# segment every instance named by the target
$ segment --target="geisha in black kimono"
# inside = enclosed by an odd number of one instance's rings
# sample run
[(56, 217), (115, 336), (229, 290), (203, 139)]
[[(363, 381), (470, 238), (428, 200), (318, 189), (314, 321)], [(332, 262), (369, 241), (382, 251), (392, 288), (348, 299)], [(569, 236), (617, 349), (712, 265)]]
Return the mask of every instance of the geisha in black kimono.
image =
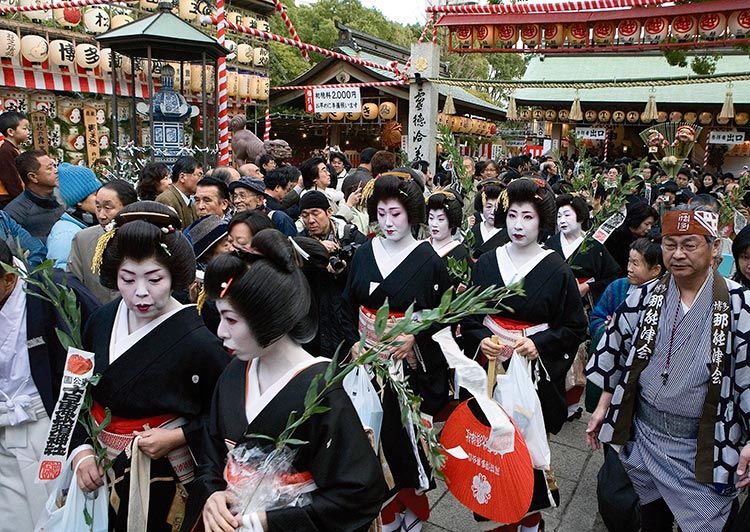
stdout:
[[(428, 241), (436, 252), (443, 260), (446, 266), (449, 267), (449, 257), (459, 263), (463, 261), (468, 269), (471, 263), (471, 258), (468, 250), (462, 242), (455, 238), (456, 232), (460, 228), (463, 217), (463, 207), (459, 194), (452, 190), (438, 190), (430, 195), (427, 199), (426, 210), (429, 235)], [(460, 279), (451, 274), (456, 286), (460, 285)]]
[(340, 532), (366, 531), (376, 518), (386, 495), (386, 487), (376, 453), (369, 441), (351, 401), (341, 386), (332, 387), (324, 396), (322, 405), (327, 411), (314, 414), (290, 436), (305, 443), (288, 446), (297, 449), (293, 460), (294, 476), (314, 481), (309, 504), (271, 509), (251, 508), (245, 512), (236, 506), (235, 493), (229, 490), (224, 472), (230, 450), (244, 447), (271, 450), (273, 444), (257, 435), (277, 439), (285, 429), (289, 414), (294, 411), (301, 415), (305, 408), (305, 397), (314, 378), (323, 375), (330, 364), (330, 359), (313, 357), (300, 346), (314, 337), (317, 324), (310, 288), (297, 264), (298, 257), (289, 240), (275, 229), (264, 229), (253, 237), (254, 254), (229, 254), (218, 257), (207, 266), (205, 286), (208, 296), (215, 300), (221, 316), (218, 335), (234, 358), (219, 379), (214, 396), (204, 446), (204, 458), (190, 496), (184, 530), (224, 531), (243, 526), (251, 531)]
[[(195, 460), (200, 460), (203, 428), (206, 420), (215, 383), (229, 360), (217, 338), (209, 332), (193, 306), (184, 306), (171, 297), (171, 291), (186, 288), (195, 278), (195, 260), (191, 244), (176, 227), (181, 223), (172, 210), (155, 202), (136, 202), (122, 210), (115, 219), (115, 228), (104, 234), (100, 276), (103, 286), (119, 290), (121, 297), (102, 307), (88, 320), (83, 337), (84, 349), (95, 352), (95, 374), (101, 374), (101, 379), (91, 391), (94, 402), (90, 413), (98, 424), (103, 422), (107, 407), (111, 412), (111, 420), (97, 438), (106, 449), (112, 468), (103, 479), (103, 469), (96, 465), (89, 439), (79, 424), (73, 436), (73, 465), (79, 464), (76, 479), (83, 490), (90, 491), (107, 482), (110, 493), (110, 530), (170, 531), (179, 529), (184, 513), (187, 493), (195, 473)], [(139, 509), (134, 510), (129, 493), (139, 493)]]
[(482, 211), (480, 220), (478, 218), (472, 229), (474, 235), (474, 239), (472, 251), (472, 257), (476, 260), (483, 254), (492, 251), (501, 246), (509, 242), (509, 235), (503, 223), (495, 223), (495, 218), (497, 202), (500, 195), (503, 190), (499, 183), (496, 184), (491, 182), (482, 186), (481, 199)]
[[(427, 241), (416, 241), (412, 235), (411, 226), (424, 222), (425, 212), (423, 195), (410, 170), (405, 168), (382, 174), (375, 180), (371, 196), (366, 200), (370, 220), (376, 220), (384, 236), (375, 238), (360, 247), (353, 259), (344, 296), (342, 321), (347, 346), (356, 345), (364, 332), (372, 345), (378, 341), (374, 333), (374, 314), (388, 300), (391, 319), (398, 320), (412, 303), (418, 320), (419, 311), (439, 306), (441, 295), (451, 288), (451, 280), (444, 262)], [(419, 530), (429, 515), (429, 506), (424, 491), (431, 487), (430, 470), (421, 448), (410, 429), (403, 426), (398, 402), (390, 386), (386, 385), (382, 397), (384, 415), (381, 432), (382, 450), (386, 463), (385, 470), (392, 500), (383, 511), (383, 531), (398, 530), (402, 520), (413, 530)], [(407, 379), (413, 391), (422, 398), (421, 411), (431, 416), (437, 414), (448, 402), (448, 368), (439, 346), (430, 338), (435, 331), (426, 331), (416, 337), (409, 335), (403, 336), (401, 345), (390, 353), (398, 377)]]
[[(493, 285), (505, 287), (522, 281), (525, 295), (506, 298), (501, 302), (506, 308), (492, 316), (471, 318), (461, 323), (466, 355), (482, 354), (484, 358), (507, 358), (513, 350), (531, 361), (547, 432), (556, 434), (566, 420), (565, 379), (579, 345), (583, 341), (587, 325), (575, 277), (570, 268), (560, 256), (551, 250), (543, 248), (541, 244), (555, 229), (556, 210), (553, 191), (542, 179), (521, 178), (511, 183), (500, 198), (496, 216), (505, 221), (511, 242), (481, 257), (474, 266), (472, 284), (485, 288)], [(533, 531), (541, 520), (541, 514), (529, 515), (521, 524)]]

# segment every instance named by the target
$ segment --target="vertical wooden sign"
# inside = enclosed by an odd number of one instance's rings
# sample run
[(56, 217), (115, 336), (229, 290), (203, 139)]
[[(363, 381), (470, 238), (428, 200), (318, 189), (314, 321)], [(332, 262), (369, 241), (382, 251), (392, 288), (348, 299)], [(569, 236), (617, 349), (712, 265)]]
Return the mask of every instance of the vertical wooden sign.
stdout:
[(47, 120), (47, 115), (45, 111), (34, 111), (30, 115), (33, 143), (35, 149), (44, 151), (45, 153), (49, 153), (49, 139), (46, 118)]
[(100, 156), (98, 135), (96, 117), (97, 111), (94, 107), (84, 107), (84, 118), (85, 138), (88, 166), (92, 167), (94, 163)]

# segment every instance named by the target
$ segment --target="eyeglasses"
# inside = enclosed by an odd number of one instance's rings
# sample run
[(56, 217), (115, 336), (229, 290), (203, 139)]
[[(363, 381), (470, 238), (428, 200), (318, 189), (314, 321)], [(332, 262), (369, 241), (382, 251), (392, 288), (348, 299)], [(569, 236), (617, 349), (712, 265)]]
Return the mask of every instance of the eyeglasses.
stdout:
[(692, 253), (696, 251), (703, 246), (702, 245), (701, 241), (689, 241), (683, 244), (679, 245), (677, 243), (668, 241), (666, 242), (662, 242), (662, 247), (664, 251), (674, 252), (679, 248), (686, 253)]

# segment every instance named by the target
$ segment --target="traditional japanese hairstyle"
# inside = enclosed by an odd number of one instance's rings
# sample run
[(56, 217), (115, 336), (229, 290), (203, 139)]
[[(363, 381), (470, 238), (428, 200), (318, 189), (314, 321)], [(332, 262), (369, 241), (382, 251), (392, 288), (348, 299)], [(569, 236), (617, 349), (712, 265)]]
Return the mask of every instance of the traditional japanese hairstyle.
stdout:
[(193, 247), (180, 230), (181, 224), (179, 217), (171, 208), (153, 201), (139, 201), (124, 207), (112, 221), (98, 241), (92, 263), (92, 272), (99, 272), (101, 285), (110, 289), (117, 289), (117, 273), (122, 263), (128, 259), (140, 262), (152, 258), (168, 269), (172, 278), (172, 291), (186, 288), (194, 281), (196, 265)]
[(310, 288), (300, 267), (307, 252), (304, 248), (307, 241), (292, 241), (276, 229), (263, 229), (253, 237), (253, 253), (234, 252), (218, 256), (207, 265), (204, 284), (208, 296), (212, 299), (226, 299), (246, 321), (260, 347), (267, 347), (288, 334), (295, 342), (302, 344), (313, 339), (317, 330), (317, 318)]
[(455, 234), (456, 230), (460, 227), (463, 219), (463, 209), (462, 200), (459, 194), (452, 190), (447, 189), (443, 190), (438, 190), (429, 195), (426, 199), (426, 217), (431, 210), (444, 210), (448, 219), (448, 223), (451, 230), (451, 234)]
[(370, 220), (377, 221), (377, 205), (382, 201), (390, 199), (396, 199), (404, 206), (410, 225), (424, 224), (425, 216), (423, 189), (420, 183), (419, 177), (413, 169), (403, 167), (381, 174), (375, 179), (368, 182), (363, 191), (362, 201), (366, 203), (368, 213)]
[(591, 218), (588, 204), (584, 198), (570, 194), (560, 194), (555, 201), (557, 210), (558, 210), (565, 206), (570, 206), (576, 214), (577, 221), (581, 224), (584, 231), (588, 230), (591, 226)]
[(539, 178), (520, 178), (510, 183), (505, 191), (501, 192), (496, 208), (494, 222), (496, 227), (505, 227), (507, 213), (511, 204), (529, 202), (535, 206), (539, 219), (539, 229), (538, 242), (543, 242), (556, 231), (556, 207), (554, 193), (546, 182)]

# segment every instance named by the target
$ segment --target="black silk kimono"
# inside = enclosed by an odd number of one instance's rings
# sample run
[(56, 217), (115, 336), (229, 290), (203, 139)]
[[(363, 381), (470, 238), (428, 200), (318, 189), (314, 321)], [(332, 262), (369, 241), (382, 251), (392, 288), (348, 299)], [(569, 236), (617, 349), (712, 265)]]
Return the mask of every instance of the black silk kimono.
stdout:
[[(589, 294), (594, 305), (598, 301), (606, 288), (610, 283), (620, 276), (620, 268), (604, 245), (590, 238), (585, 244), (585, 251), (579, 251), (574, 258), (570, 265), (574, 275), (577, 279), (595, 279), (590, 284)], [(561, 243), (562, 233), (557, 233), (549, 238), (545, 244), (550, 249), (554, 249), (565, 261)]]
[[(375, 259), (371, 240), (361, 246), (354, 256), (344, 296), (342, 322), (344, 329), (346, 351), (361, 339), (358, 327), (359, 306), (363, 306), (373, 310), (380, 308), (387, 298), (391, 312), (404, 312), (413, 302), (415, 311), (438, 307), (443, 294), (453, 286), (444, 262), (426, 241), (420, 242), (384, 280)], [(416, 336), (416, 342), (425, 365), (412, 369), (404, 363), (404, 373), (413, 391), (422, 397), (421, 411), (432, 416), (436, 414), (448, 403), (448, 367), (439, 345), (430, 337), (443, 326), (437, 326)], [(402, 423), (398, 402), (390, 387), (386, 387), (383, 397), (384, 415), (381, 432), (383, 453), (392, 473), (396, 489), (407, 488), (419, 488), (418, 467), (410, 439)], [(420, 446), (419, 451), (425, 471), (430, 471)], [(375, 291), (370, 292), (372, 283), (379, 283)]]
[[(113, 326), (121, 299), (117, 298), (94, 313), (86, 325), (83, 339), (84, 349), (95, 352), (95, 374), (102, 374), (101, 380), (92, 390), (93, 399), (103, 407), (110, 407), (113, 416), (130, 419), (137, 419), (172, 414), (186, 419), (187, 423), (182, 428), (189, 448), (196, 460), (201, 456), (203, 427), (208, 417), (214, 386), (229, 359), (219, 340), (209, 332), (193, 306), (184, 307), (166, 320), (125, 352), (110, 365), (110, 343)], [(168, 459), (164, 457), (151, 462), (151, 484), (148, 523), (148, 532), (172, 531), (173, 527), (167, 521), (179, 483)], [(115, 490), (120, 500), (117, 510), (110, 505), (110, 530), (125, 531), (127, 525), (129, 478), (130, 459), (122, 452), (113, 461), (112, 468), (116, 481)], [(89, 439), (79, 424), (74, 433), (71, 450)]]
[(443, 261), (454, 283), (454, 286), (460, 286), (461, 280), (452, 274), (449, 267), (449, 258), (450, 258), (458, 262), (464, 261), (469, 269), (472, 264), (472, 258), (466, 246), (462, 243), (458, 243), (457, 245), (445, 253), (443, 253), (441, 249), (435, 249), (436, 252)]
[[(547, 432), (555, 434), (560, 430), (567, 417), (567, 409), (565, 399), (565, 377), (572, 364), (579, 345), (585, 338), (587, 325), (575, 277), (567, 264), (557, 253), (549, 253), (526, 275), (523, 283), (524, 295), (503, 299), (502, 304), (512, 310), (501, 309), (498, 315), (515, 320), (536, 324), (549, 323), (549, 329), (530, 336), (536, 347), (546, 371), (535, 362), (536, 368), (540, 374), (538, 390)], [(505, 286), (499, 269), (497, 252), (484, 254), (474, 265), (472, 284), (484, 288), (494, 285)], [(481, 340), (492, 335), (489, 329), (483, 325), (483, 316), (475, 316), (462, 322), (461, 329), (465, 352), (470, 358), (477, 352)]]
[[(310, 505), (267, 511), (268, 531), (323, 532), (351, 532), (366, 531), (377, 516), (386, 495), (386, 486), (376, 454), (369, 442), (356, 412), (343, 388), (337, 387), (327, 392), (323, 403), (330, 411), (314, 415), (293, 434), (294, 438), (308, 442), (299, 448), (293, 463), (296, 472), (310, 472), (317, 486)], [(249, 362), (234, 359), (219, 379), (214, 396), (210, 419), (205, 432), (204, 457), (190, 493), (184, 531), (203, 530), (201, 511), (211, 493), (227, 489), (223, 474), (229, 445), (241, 444), (268, 446), (268, 441), (248, 438), (245, 434), (260, 434), (276, 438), (284, 431), (290, 411), (304, 411), (304, 398), (314, 377), (325, 372), (328, 364), (324, 362), (315, 363), (293, 376), (270, 400), (248, 425), (245, 401)]]
[(485, 242), (482, 235), (480, 227), (482, 223), (481, 219), (478, 216), (477, 221), (472, 228), (472, 232), (474, 235), (474, 242), (472, 251), (472, 255), (475, 260), (485, 253), (493, 250), (509, 242), (510, 240), (506, 228), (502, 228)]

